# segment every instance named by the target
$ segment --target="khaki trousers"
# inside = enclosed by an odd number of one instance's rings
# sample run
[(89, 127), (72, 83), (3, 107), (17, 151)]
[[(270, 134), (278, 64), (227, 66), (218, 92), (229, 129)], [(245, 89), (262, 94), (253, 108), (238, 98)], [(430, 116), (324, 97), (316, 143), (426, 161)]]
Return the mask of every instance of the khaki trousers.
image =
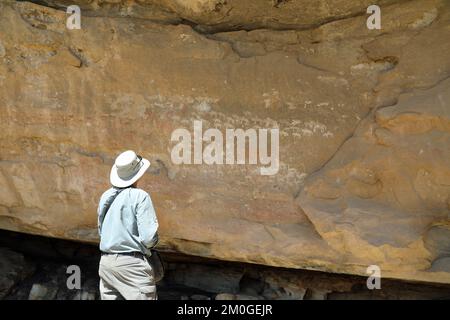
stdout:
[(151, 266), (145, 257), (134, 256), (118, 254), (102, 254), (99, 267), (100, 285), (100, 292), (101, 300), (157, 300), (156, 288), (153, 271)]

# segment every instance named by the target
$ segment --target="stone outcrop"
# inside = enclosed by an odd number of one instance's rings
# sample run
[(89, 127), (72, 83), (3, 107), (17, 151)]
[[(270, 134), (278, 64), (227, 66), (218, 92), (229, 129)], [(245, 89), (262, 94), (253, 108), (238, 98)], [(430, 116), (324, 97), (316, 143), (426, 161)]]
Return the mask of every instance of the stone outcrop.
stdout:
[[(152, 161), (151, 173), (141, 183), (152, 194), (161, 227), (161, 249), (212, 258), (286, 267), (365, 275), (368, 265), (378, 264), (384, 277), (444, 283), (450, 283), (450, 147), (450, 3), (444, 0), (417, 1), (337, 1), (333, 7), (326, 1), (230, 1), (208, 0), (186, 1), (38, 1), (42, 5), (7, 0), (0, 3), (0, 228), (86, 242), (97, 242), (96, 209), (98, 198), (108, 186), (109, 170), (117, 153), (133, 148)], [(280, 128), (280, 169), (276, 175), (261, 176), (257, 165), (175, 165), (171, 160), (171, 133), (180, 127), (192, 131), (193, 120), (202, 120), (204, 129), (251, 128)], [(82, 30), (67, 30), (65, 5), (78, 3), (82, 10)], [(382, 30), (371, 30), (366, 28), (366, 7), (376, 2), (382, 9)]]
[[(178, 254), (161, 253), (166, 266), (165, 277), (157, 283), (158, 299), (163, 300), (309, 300), (360, 299), (448, 299), (450, 295), (450, 285), (437, 284), (409, 283), (404, 281), (385, 279), (381, 282), (382, 290), (367, 290), (365, 277), (327, 273), (314, 271), (285, 269), (244, 263), (222, 261)], [(0, 275), (0, 300), (92, 300), (100, 298), (99, 289), (98, 264), (100, 256), (97, 246), (70, 241), (0, 230)], [(68, 287), (68, 283), (75, 285), (74, 273), (67, 271), (77, 265), (81, 273), (79, 287)]]
[(0, 299), (4, 299), (10, 293), (12, 289), (17, 283), (22, 281), (32, 273), (34, 272), (34, 266), (28, 261), (26, 261), (23, 255), (6, 248), (0, 248)]

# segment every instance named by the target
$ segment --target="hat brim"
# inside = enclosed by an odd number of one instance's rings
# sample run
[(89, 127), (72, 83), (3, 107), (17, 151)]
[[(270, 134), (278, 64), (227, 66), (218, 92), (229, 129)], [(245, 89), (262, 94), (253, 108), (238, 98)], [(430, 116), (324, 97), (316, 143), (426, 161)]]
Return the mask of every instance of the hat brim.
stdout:
[(136, 174), (127, 180), (125, 180), (119, 177), (117, 172), (117, 168), (114, 164), (112, 167), (110, 175), (110, 181), (111, 183), (114, 187), (123, 188), (130, 186), (143, 176), (146, 171), (150, 166), (150, 161), (144, 158), (142, 160), (143, 164), (142, 166)]

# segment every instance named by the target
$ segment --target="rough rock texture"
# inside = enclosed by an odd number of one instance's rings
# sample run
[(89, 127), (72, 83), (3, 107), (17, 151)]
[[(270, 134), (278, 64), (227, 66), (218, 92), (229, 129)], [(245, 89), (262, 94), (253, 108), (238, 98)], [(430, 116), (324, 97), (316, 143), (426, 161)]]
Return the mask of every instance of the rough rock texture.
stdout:
[(30, 262), (25, 260), (24, 256), (21, 254), (5, 248), (0, 248), (0, 299), (2, 299), (9, 294), (11, 290), (17, 283), (21, 281), (34, 271), (34, 266)]
[[(82, 6), (82, 30), (68, 30), (65, 26), (67, 1), (48, 0), (39, 2), (48, 6), (12, 1), (0, 1), (0, 187), (0, 228), (88, 242), (97, 242), (96, 207), (99, 196), (108, 186), (109, 169), (118, 153), (127, 149), (136, 149), (153, 162), (152, 175), (145, 177), (142, 187), (151, 192), (161, 225), (163, 249), (220, 259), (364, 275), (368, 265), (379, 264), (383, 277), (450, 283), (450, 58), (450, 2), (443, 0), (412, 1), (338, 1), (332, 6), (326, 1), (224, 1), (213, 0), (105, 1), (69, 1)], [(274, 176), (261, 176), (256, 165), (175, 165), (170, 160), (171, 134), (177, 127), (191, 130), (195, 119), (203, 120), (203, 128), (280, 128), (280, 171)], [(375, 2), (382, 8), (382, 30), (366, 29), (366, 7)]]
[[(295, 270), (243, 263), (216, 260), (174, 253), (161, 253), (167, 267), (164, 278), (157, 284), (158, 300), (278, 300), (373, 299), (450, 299), (450, 284), (440, 284), (410, 283), (398, 280), (382, 279), (381, 290), (368, 290), (366, 286), (366, 277), (336, 274), (305, 270)], [(0, 230), (0, 276), (0, 290), (5, 283), (9, 288), (6, 295), (1, 290), (0, 300), (90, 300), (99, 299), (99, 289), (98, 266), (100, 255), (97, 246), (71, 241)], [(80, 289), (66, 287), (68, 279), (67, 267), (76, 265), (81, 269)]]

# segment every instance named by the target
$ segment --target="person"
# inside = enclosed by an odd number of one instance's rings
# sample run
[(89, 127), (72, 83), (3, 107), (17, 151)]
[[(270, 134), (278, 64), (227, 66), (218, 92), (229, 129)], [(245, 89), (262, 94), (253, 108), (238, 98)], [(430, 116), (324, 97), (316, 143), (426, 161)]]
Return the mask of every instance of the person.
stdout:
[(143, 190), (138, 188), (138, 182), (150, 166), (150, 161), (138, 155), (133, 151), (129, 150), (122, 153), (117, 157), (111, 170), (110, 177), (111, 188), (103, 193), (100, 199), (98, 209), (98, 230), (100, 238), (101, 259), (99, 264), (100, 294), (102, 300), (157, 300), (155, 279), (153, 269), (147, 258), (151, 253), (150, 249), (155, 246), (158, 240), (158, 223), (155, 211), (149, 194)]

